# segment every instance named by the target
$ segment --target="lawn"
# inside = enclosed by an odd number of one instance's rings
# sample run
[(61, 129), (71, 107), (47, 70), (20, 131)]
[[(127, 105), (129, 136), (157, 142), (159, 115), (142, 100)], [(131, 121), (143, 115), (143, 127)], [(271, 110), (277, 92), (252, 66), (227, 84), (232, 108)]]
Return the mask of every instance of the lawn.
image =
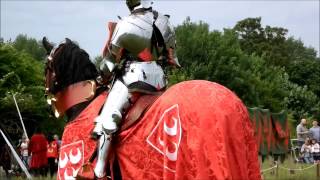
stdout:
[[(276, 168), (269, 170), (265, 171), (263, 174), (263, 179), (266, 180), (320, 180), (320, 177), (317, 177), (317, 165), (309, 164), (298, 163), (294, 163), (293, 159), (290, 157), (285, 160), (283, 164), (278, 164), (278, 171)], [(275, 166), (274, 165), (272, 159), (273, 158), (270, 158), (265, 160), (265, 161), (262, 165), (262, 170), (265, 170)], [(51, 180), (56, 179), (55, 177), (51, 179), (51, 178), (47, 177), (49, 178), (32, 178), (35, 180)], [(12, 178), (12, 179), (19, 180), (25, 179), (21, 177)], [(293, 170), (295, 169), (306, 169), (304, 170)], [(320, 167), (319, 170), (320, 172)]]
[[(311, 166), (314, 164), (311, 164), (295, 163), (292, 158), (290, 158), (290, 157), (285, 160), (283, 164), (278, 164), (278, 174), (275, 172), (277, 172), (276, 168), (264, 172), (263, 175), (264, 180), (320, 180), (320, 177), (317, 177), (317, 165)], [(264, 170), (274, 166), (273, 161), (272, 163), (272, 158), (268, 158), (262, 165), (262, 170)], [(294, 169), (306, 169), (304, 170), (292, 170)], [(320, 172), (320, 167), (319, 170)]]

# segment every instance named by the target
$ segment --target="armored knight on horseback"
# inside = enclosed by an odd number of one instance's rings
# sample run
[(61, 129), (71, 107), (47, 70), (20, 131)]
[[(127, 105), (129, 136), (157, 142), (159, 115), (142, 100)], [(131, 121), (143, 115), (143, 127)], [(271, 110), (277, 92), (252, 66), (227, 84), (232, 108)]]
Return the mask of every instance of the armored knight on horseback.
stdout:
[(118, 129), (124, 114), (128, 109), (129, 106), (135, 102), (135, 94), (139, 93), (146, 94), (151, 94), (165, 89), (167, 84), (166, 76), (162, 67), (171, 64), (171, 65), (180, 66), (177, 58), (175, 54), (175, 36), (173, 27), (170, 24), (168, 15), (163, 15), (152, 9), (151, 2), (144, 0), (127, 0), (126, 3), (131, 13), (128, 17), (121, 18), (118, 23), (109, 23), (110, 37), (104, 49), (103, 56), (103, 60), (100, 65), (100, 83), (106, 83), (111, 82), (111, 86), (108, 97), (99, 116), (95, 118), (95, 127), (92, 134), (94, 138), (98, 139), (99, 143), (98, 156), (96, 166), (94, 170), (96, 177), (100, 178), (105, 176), (105, 171), (106, 161), (110, 148), (112, 136)]
[[(258, 160), (258, 152), (250, 119), (246, 107), (234, 93), (225, 87), (216, 83), (200, 80), (185, 81), (166, 89), (166, 93), (158, 93), (166, 88), (166, 81), (165, 74), (162, 68), (168, 64), (180, 66), (174, 53), (175, 45), (175, 36), (173, 30), (168, 21), (169, 17), (152, 10), (150, 3), (142, 0), (128, 0), (127, 3), (131, 13), (129, 17), (123, 18), (117, 23), (110, 23), (109, 28), (111, 33), (103, 54), (104, 58), (100, 66), (100, 73), (90, 59), (88, 54), (74, 42), (67, 38), (61, 43), (54, 47), (44, 36), (43, 43), (48, 55), (45, 67), (45, 90), (47, 99), (51, 106), (56, 117), (66, 116), (68, 122), (64, 129), (61, 146), (59, 152), (58, 179), (106, 179), (106, 172), (109, 171), (112, 179), (236, 179), (246, 179), (261, 180), (261, 175)], [(111, 144), (113, 136), (118, 148), (111, 152)], [(239, 153), (232, 153), (235, 146), (239, 148)], [(140, 122), (133, 124), (140, 117)], [(235, 129), (238, 131), (226, 131), (230, 129)], [(108, 87), (109, 93), (105, 92)]]

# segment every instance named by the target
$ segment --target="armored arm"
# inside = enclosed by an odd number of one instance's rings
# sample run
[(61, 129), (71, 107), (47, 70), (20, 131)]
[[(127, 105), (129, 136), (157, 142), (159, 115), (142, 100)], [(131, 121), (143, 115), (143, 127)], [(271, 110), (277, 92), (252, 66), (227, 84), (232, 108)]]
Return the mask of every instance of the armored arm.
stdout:
[[(154, 27), (156, 35), (157, 43), (158, 45), (163, 46), (164, 46), (162, 50), (163, 53), (161, 54), (170, 65), (175, 65), (173, 66), (181, 67), (177, 58), (175, 50), (176, 50), (176, 41), (174, 29), (169, 20), (170, 15), (163, 15), (155, 11), (154, 12), (155, 19), (154, 23)], [(162, 58), (161, 55), (160, 58)]]
[(105, 82), (109, 80), (113, 74), (117, 66), (117, 62), (120, 58), (120, 48), (115, 47), (112, 43), (113, 35), (114, 37), (114, 32), (117, 26), (117, 23), (113, 22), (109, 22), (108, 24), (109, 36), (108, 41), (107, 41), (103, 51), (103, 58), (101, 62), (100, 61), (99, 69), (102, 79), (103, 82)]
[(108, 81), (111, 77), (115, 68), (115, 63), (114, 63), (107, 58), (104, 58), (100, 64), (99, 69), (101, 76), (103, 80), (103, 82)]

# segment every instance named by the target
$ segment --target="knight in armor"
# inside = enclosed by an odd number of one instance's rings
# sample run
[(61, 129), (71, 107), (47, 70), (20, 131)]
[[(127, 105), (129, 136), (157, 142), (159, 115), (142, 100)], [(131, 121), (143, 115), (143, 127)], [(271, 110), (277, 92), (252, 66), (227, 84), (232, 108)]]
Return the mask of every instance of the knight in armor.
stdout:
[(151, 94), (165, 89), (167, 85), (167, 80), (163, 68), (164, 66), (169, 65), (180, 66), (175, 53), (175, 36), (173, 27), (170, 24), (168, 15), (163, 15), (153, 10), (151, 6), (152, 2), (145, 0), (126, 0), (126, 3), (131, 13), (128, 17), (120, 18), (119, 23), (109, 23), (110, 38), (109, 39), (103, 53), (103, 60), (100, 65), (101, 78), (100, 81), (105, 83), (110, 82), (111, 86), (108, 97), (100, 114), (95, 120), (95, 127), (93, 131), (93, 137), (98, 138), (99, 145), (97, 161), (94, 171), (96, 176), (100, 178), (105, 176), (105, 171), (106, 161), (110, 147), (110, 143), (112, 136), (118, 129), (123, 117), (129, 106), (135, 102), (135, 98), (134, 94), (138, 93), (147, 94)]

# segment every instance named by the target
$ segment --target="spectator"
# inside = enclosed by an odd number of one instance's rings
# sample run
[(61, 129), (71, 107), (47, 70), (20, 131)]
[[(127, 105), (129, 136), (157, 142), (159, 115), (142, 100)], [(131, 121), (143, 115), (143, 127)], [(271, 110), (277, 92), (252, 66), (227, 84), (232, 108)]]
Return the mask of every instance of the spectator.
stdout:
[(311, 145), (310, 140), (311, 139), (307, 138), (306, 137), (305, 142), (302, 146), (301, 149), (301, 153), (305, 163), (309, 163), (307, 164), (313, 163), (313, 160), (311, 152)]
[(2, 166), (5, 172), (7, 177), (9, 177), (9, 171), (11, 168), (11, 152), (9, 147), (6, 143), (4, 146), (0, 147), (1, 148), (0, 161), (0, 166)]
[(36, 132), (32, 137), (29, 143), (28, 151), (29, 155), (31, 154), (30, 168), (33, 172), (35, 176), (39, 176), (40, 175), (45, 176), (46, 169), (47, 163), (47, 141), (45, 137), (38, 128)]
[(56, 140), (51, 136), (49, 136), (48, 139), (47, 154), (49, 169), (51, 178), (52, 178), (54, 174), (57, 170), (57, 168), (56, 164), (58, 161), (57, 162), (58, 156), (58, 145)]
[(29, 167), (28, 162), (29, 158), (28, 153), (28, 149), (29, 141), (25, 135), (22, 136), (22, 141), (20, 145), (20, 150), (21, 158), (23, 162), (27, 168)]
[(307, 124), (307, 120), (305, 119), (301, 119), (301, 121), (299, 125), (298, 125), (296, 129), (297, 133), (298, 142), (298, 146), (301, 147), (310, 134), (310, 133), (306, 126)]
[(315, 163), (319, 163), (320, 161), (320, 146), (317, 142), (316, 139), (312, 139), (311, 144), (311, 151), (313, 158), (313, 159)]
[(320, 144), (320, 126), (319, 126), (317, 121), (315, 119), (312, 124), (313, 124), (313, 128), (312, 126), (310, 129), (311, 138), (316, 140), (318, 144), (319, 142)]
[(59, 140), (59, 137), (56, 133), (54, 136), (54, 140), (56, 141), (58, 145), (58, 150), (61, 146), (61, 140)]

